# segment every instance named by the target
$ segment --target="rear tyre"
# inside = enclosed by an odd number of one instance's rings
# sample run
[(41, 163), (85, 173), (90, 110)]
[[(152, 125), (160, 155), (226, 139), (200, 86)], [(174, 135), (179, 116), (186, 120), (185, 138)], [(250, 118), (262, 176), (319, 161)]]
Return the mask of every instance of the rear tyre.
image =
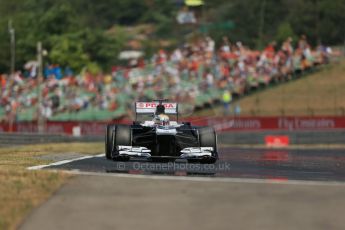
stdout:
[(127, 161), (131, 158), (128, 156), (119, 156), (118, 149), (117, 151), (116, 146), (121, 146), (119, 145), (126, 146), (131, 146), (132, 144), (131, 131), (131, 127), (128, 125), (117, 125), (115, 130), (114, 143), (115, 147), (113, 153), (112, 159), (118, 161)]
[(107, 125), (106, 129), (105, 138), (105, 154), (107, 159), (112, 159), (112, 153), (114, 144), (113, 143), (113, 136), (115, 132), (116, 128), (116, 126), (114, 125)]

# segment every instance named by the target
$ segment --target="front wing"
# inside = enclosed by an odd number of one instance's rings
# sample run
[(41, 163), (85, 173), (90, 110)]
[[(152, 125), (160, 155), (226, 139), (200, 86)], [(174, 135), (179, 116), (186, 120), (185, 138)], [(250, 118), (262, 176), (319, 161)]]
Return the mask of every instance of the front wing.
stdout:
[(137, 126), (132, 128), (132, 146), (115, 146), (119, 156), (128, 157), (161, 158), (165, 158), (166, 157), (171, 158), (194, 159), (198, 159), (211, 158), (217, 156), (216, 149), (210, 146), (201, 147), (197, 129), (187, 127), (177, 128), (175, 133), (171, 134), (167, 133), (166, 135), (158, 134), (156, 128)]

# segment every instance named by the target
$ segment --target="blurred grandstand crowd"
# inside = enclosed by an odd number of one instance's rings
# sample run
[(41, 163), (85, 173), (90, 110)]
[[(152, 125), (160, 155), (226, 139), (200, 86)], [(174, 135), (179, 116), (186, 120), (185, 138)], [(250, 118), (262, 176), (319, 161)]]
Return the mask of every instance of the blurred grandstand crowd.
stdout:
[(27, 66), (29, 70), (28, 74), (17, 72), (11, 76), (4, 74), (0, 75), (1, 90), (0, 111), (0, 119), (5, 121), (12, 120), (21, 121), (37, 119), (38, 109), (38, 92), (42, 92), (42, 103), (40, 107), (40, 111), (46, 119), (63, 121), (68, 120), (108, 120), (128, 116), (134, 101), (148, 101), (158, 98), (166, 98), (174, 101), (181, 102), (185, 105), (182, 109), (189, 112), (217, 101), (222, 102), (225, 95), (240, 96), (258, 88), (288, 80), (315, 66), (327, 63), (331, 54), (331, 49), (320, 45), (313, 50), (309, 44), (305, 36), (301, 36), (294, 48), (292, 38), (287, 38), (279, 48), (275, 42), (271, 42), (263, 51), (252, 50), (244, 46), (241, 42), (231, 43), (227, 37), (223, 38), (222, 43), (216, 46), (215, 41), (208, 37), (203, 38), (191, 43), (187, 43), (171, 52), (160, 50), (149, 60), (136, 60), (131, 67), (114, 67), (111, 74), (101, 74), (93, 75), (86, 70), (75, 76), (70, 68), (63, 71), (57, 64), (45, 67), (43, 83), (38, 88), (37, 71), (35, 65)]

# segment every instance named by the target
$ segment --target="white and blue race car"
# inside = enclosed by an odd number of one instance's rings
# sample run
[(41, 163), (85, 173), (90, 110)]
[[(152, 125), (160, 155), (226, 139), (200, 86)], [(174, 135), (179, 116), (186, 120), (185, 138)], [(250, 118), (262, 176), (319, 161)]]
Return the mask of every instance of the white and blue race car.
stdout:
[[(211, 163), (215, 163), (218, 158), (217, 145), (217, 136), (214, 129), (210, 127), (201, 127), (193, 126), (188, 122), (178, 123), (178, 104), (166, 102), (165, 100), (158, 100), (153, 102), (135, 102), (135, 109), (136, 119), (131, 125), (115, 124), (111, 124), (107, 125), (105, 139), (105, 146), (106, 158), (110, 160), (121, 161), (126, 161), (136, 157), (145, 158), (155, 161), (159, 161), (181, 159), (186, 159), (190, 162)], [(149, 115), (152, 119), (144, 121), (139, 121), (138, 115)], [(176, 121), (170, 120), (169, 115), (176, 117)]]

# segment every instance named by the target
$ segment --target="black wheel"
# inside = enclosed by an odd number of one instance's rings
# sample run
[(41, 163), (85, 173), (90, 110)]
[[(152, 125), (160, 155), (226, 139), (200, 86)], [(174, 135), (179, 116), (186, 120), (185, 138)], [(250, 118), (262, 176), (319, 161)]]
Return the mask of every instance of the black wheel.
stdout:
[[(128, 125), (117, 125), (115, 130), (114, 143), (115, 147), (120, 145), (125, 146), (130, 146), (132, 145), (131, 134), (131, 127)], [(129, 160), (129, 156), (123, 156), (119, 157), (116, 149), (115, 148), (113, 154), (112, 158), (113, 160), (122, 161), (127, 161)]]
[(116, 125), (107, 125), (106, 129), (105, 138), (105, 154), (107, 159), (112, 159), (112, 156), (111, 156), (113, 148), (113, 135), (115, 132)]
[(199, 133), (199, 137), (200, 147), (213, 147), (213, 152), (212, 157), (206, 157), (200, 160), (200, 163), (215, 163), (218, 158), (217, 139), (216, 133), (214, 129), (209, 127), (202, 127), (198, 129)]

